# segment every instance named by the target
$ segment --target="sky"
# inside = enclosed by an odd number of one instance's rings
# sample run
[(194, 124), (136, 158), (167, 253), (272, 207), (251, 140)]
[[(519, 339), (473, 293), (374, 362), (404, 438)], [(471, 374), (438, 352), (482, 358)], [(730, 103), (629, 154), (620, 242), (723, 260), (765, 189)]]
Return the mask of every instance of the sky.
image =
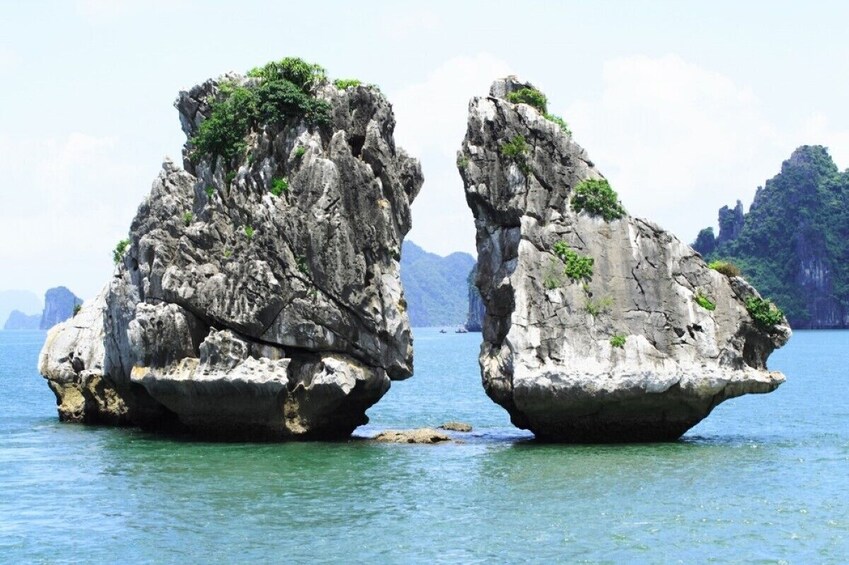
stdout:
[(486, 94), (493, 79), (513, 73), (547, 93), (550, 111), (567, 119), (575, 137), (617, 191), (630, 214), (649, 218), (690, 243), (701, 228), (716, 224), (717, 209), (741, 199), (747, 209), (757, 187), (779, 172), (781, 164), (799, 144), (825, 144), (842, 170), (849, 166), (849, 50), (844, 29), (849, 13), (846, 2), (512, 1), (239, 2), (83, 0), (61, 2), (0, 0), (0, 72), (3, 76), (0, 125), (0, 290), (24, 289), (39, 293), (62, 284), (86, 299), (95, 296), (112, 274), (111, 250), (125, 234), (166, 155), (178, 160), (184, 138), (173, 102), (178, 93), (207, 78), (295, 55), (324, 66), (331, 77), (353, 77), (379, 85), (395, 108), (396, 143), (421, 160), (426, 182), (413, 207), (413, 229), (407, 237), (432, 253), (474, 252), (474, 228), (454, 162), (464, 132), (469, 98)]

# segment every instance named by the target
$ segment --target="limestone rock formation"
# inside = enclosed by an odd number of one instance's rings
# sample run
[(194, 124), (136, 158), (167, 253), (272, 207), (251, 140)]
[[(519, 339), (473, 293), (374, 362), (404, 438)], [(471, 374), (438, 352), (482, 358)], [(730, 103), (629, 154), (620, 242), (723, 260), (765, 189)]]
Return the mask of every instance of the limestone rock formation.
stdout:
[(74, 314), (75, 307), (82, 304), (82, 300), (76, 296), (66, 287), (60, 286), (48, 290), (45, 294), (45, 303), (39, 328), (46, 331), (55, 325), (68, 319)]
[(62, 420), (133, 423), (147, 427), (184, 428), (209, 436), (275, 439), (341, 437), (368, 420), (364, 412), (388, 390), (391, 380), (408, 378), (412, 372), (412, 341), (399, 274), (399, 259), (403, 236), (410, 230), (410, 206), (423, 181), (419, 163), (394, 144), (392, 107), (376, 87), (328, 82), (321, 68), (291, 59), (253, 70), (248, 77), (230, 74), (183, 91), (175, 103), (187, 140), (182, 168), (167, 160), (133, 221), (127, 244), (116, 249), (117, 269), (103, 293), (73, 319), (50, 331), (39, 366), (56, 394)]
[(713, 228), (704, 228), (692, 246), (707, 260), (725, 260), (736, 264), (742, 269), (743, 275), (780, 306), (794, 329), (834, 329), (849, 328), (849, 241), (846, 237), (849, 227), (849, 171), (839, 169), (824, 146), (801, 146), (781, 165), (781, 171), (758, 189), (747, 214), (739, 200), (733, 210), (726, 205), (719, 210), (719, 237), (714, 237)]
[(431, 428), (419, 428), (421, 429), (403, 430), (387, 430), (379, 433), (372, 439), (375, 441), (385, 443), (429, 444), (434, 444), (452, 441), (451, 437), (444, 433)]
[(475, 282), (477, 278), (477, 264), (468, 275), (468, 308), (467, 319), (465, 325), (465, 329), (470, 332), (481, 332), (485, 315), (485, 308), (483, 300)]
[(38, 330), (42, 317), (40, 314), (28, 315), (18, 310), (14, 310), (10, 312), (2, 330)]
[(753, 316), (746, 307), (764, 306), (756, 290), (740, 278), (730, 278), (710, 269), (695, 251), (652, 222), (625, 215), (614, 201), (603, 211), (575, 193), (587, 187), (603, 185), (603, 176), (567, 131), (538, 108), (518, 101), (534, 87), (512, 77), (494, 82), (489, 96), (470, 101), (467, 132), (457, 162), (477, 228), (478, 270), (477, 282), (486, 308), (480, 362), (485, 392), (508, 411), (514, 424), (544, 439), (569, 442), (673, 440), (704, 418), (718, 403), (741, 394), (771, 392), (784, 381), (783, 375), (766, 369), (767, 356), (790, 337), (786, 321)]

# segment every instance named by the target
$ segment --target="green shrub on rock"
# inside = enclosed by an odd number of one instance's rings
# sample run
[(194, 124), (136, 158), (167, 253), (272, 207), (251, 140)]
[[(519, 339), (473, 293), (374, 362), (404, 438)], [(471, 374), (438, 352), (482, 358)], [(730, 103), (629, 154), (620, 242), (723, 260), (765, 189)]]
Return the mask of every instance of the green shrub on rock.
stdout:
[(709, 311), (714, 311), (716, 307), (715, 302), (705, 295), (702, 291), (698, 290), (695, 294), (694, 299), (701, 307)]
[(767, 329), (772, 328), (784, 322), (784, 315), (781, 309), (770, 300), (751, 296), (745, 300), (747, 310), (757, 325)]
[(553, 249), (555, 254), (565, 263), (564, 274), (574, 280), (583, 280), (591, 277), (593, 273), (594, 258), (582, 255), (571, 249), (565, 242), (561, 241), (554, 244)]
[(621, 218), (627, 213), (619, 200), (617, 193), (612, 189), (606, 179), (588, 179), (578, 184), (572, 198), (572, 208), (577, 212), (585, 211), (591, 215), (600, 216), (608, 222)]
[(709, 262), (708, 267), (730, 278), (740, 276), (742, 271), (734, 264), (728, 261), (717, 260)]
[(610, 337), (610, 343), (612, 347), (619, 348), (624, 348), (626, 341), (626, 336), (619, 334)]
[(273, 195), (278, 197), (284, 193), (288, 194), (289, 188), (289, 183), (286, 177), (276, 178), (272, 181), (270, 191)]
[(553, 122), (559, 126), (563, 133), (567, 135), (571, 135), (571, 131), (567, 123), (564, 119), (559, 116), (552, 114), (546, 113), (545, 118)]
[(348, 88), (360, 86), (362, 84), (360, 80), (356, 79), (334, 79), (334, 84), (338, 89), (343, 90)]
[(524, 103), (534, 107), (542, 113), (547, 114), (547, 97), (540, 91), (534, 88), (522, 88), (507, 95), (507, 100), (512, 103)]
[(125, 239), (119, 241), (113, 251), (113, 260), (116, 265), (120, 263), (124, 255), (130, 244), (130, 239)]
[(512, 161), (518, 166), (522, 173), (526, 175), (530, 172), (530, 168), (527, 162), (527, 157), (530, 152), (530, 148), (523, 135), (517, 135), (508, 141), (502, 144), (501, 149), (501, 154)]
[(610, 312), (614, 303), (613, 298), (608, 296), (595, 299), (587, 297), (585, 305), (585, 309), (587, 313), (594, 317), (596, 317), (603, 313)]
[(258, 80), (239, 84), (232, 82), (221, 82), (217, 94), (208, 102), (210, 106), (209, 116), (202, 122), (192, 140), (196, 156), (206, 156), (214, 160), (220, 156), (230, 161), (242, 156), (247, 147), (245, 139), (251, 129), (266, 123), (280, 125), (291, 119), (296, 120), (305, 119), (309, 124), (321, 126), (330, 124), (330, 104), (315, 97), (314, 89), (327, 81), (325, 69), (297, 58), (286, 58), (278, 62), (272, 62), (249, 71), (248, 76)]

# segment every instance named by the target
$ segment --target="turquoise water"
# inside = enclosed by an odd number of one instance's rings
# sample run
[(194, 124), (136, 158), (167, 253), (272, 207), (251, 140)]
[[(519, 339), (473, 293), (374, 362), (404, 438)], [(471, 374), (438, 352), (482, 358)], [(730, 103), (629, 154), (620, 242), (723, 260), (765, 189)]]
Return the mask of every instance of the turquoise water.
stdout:
[(849, 332), (798, 331), (787, 346), (773, 355), (770, 366), (788, 374), (788, 382), (773, 394), (729, 400), (678, 443), (623, 446), (539, 446), (511, 427), (505, 413), (487, 399), (480, 386), (476, 359), (480, 334), (441, 334), (429, 328), (416, 331), (416, 376), (394, 387), (370, 413), (372, 422), (357, 433), (366, 436), (384, 428), (436, 425), (450, 418), (471, 422), (476, 431), (461, 444), (432, 446), (371, 444), (363, 441), (273, 445), (192, 443), (158, 438), (137, 431), (64, 425), (56, 420), (53, 396), (34, 368), (43, 332), (0, 332), (0, 562), (210, 563), (257, 562), (611, 562), (737, 562), (843, 563), (849, 556)]

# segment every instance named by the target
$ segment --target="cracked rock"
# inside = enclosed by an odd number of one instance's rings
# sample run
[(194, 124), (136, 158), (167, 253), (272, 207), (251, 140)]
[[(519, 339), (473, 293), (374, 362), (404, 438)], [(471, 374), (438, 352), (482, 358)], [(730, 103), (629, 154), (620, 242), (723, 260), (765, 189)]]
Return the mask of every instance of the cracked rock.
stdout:
[[(722, 401), (742, 394), (771, 392), (785, 380), (782, 374), (766, 370), (767, 357), (790, 338), (786, 322), (770, 328), (759, 327), (746, 311), (745, 298), (759, 294), (741, 278), (729, 279), (708, 267), (697, 253), (654, 223), (627, 215), (611, 221), (572, 209), (574, 190), (583, 180), (603, 178), (585, 152), (566, 132), (531, 105), (506, 101), (510, 93), (531, 86), (512, 77), (494, 82), (489, 95), (470, 101), (467, 132), (457, 161), (477, 230), (478, 266), (476, 284), (486, 305), (480, 363), (485, 392), (509, 412), (513, 423), (543, 439), (569, 442), (674, 440), (709, 414)], [(593, 260), (591, 276), (575, 280), (565, 274), (564, 259), (554, 251), (556, 243)], [(521, 135), (528, 146), (520, 156), (506, 155), (503, 146)], [(698, 304), (697, 295), (708, 297), (715, 307), (712, 311)]]
[[(375, 86), (357, 86), (341, 89), (326, 81), (315, 86), (311, 95), (330, 104), (329, 125), (316, 125), (291, 115), (282, 123), (252, 124), (244, 153), (231, 159), (192, 154), (192, 138), (211, 113), (210, 105), (224, 81), (245, 85), (258, 80), (230, 74), (183, 91), (175, 103), (187, 138), (182, 168), (167, 159), (131, 225), (128, 249), (103, 292), (73, 319), (51, 330), (41, 355), (40, 369), (58, 398), (60, 418), (71, 421), (134, 424), (152, 428), (182, 429), (217, 438), (280, 439), (343, 437), (368, 420), (364, 412), (388, 390), (391, 381), (412, 375), (412, 339), (398, 270), (402, 239), (411, 227), (410, 206), (423, 181), (419, 163), (395, 145), (393, 108)], [(285, 190), (270, 191), (279, 179), (285, 179)]]

